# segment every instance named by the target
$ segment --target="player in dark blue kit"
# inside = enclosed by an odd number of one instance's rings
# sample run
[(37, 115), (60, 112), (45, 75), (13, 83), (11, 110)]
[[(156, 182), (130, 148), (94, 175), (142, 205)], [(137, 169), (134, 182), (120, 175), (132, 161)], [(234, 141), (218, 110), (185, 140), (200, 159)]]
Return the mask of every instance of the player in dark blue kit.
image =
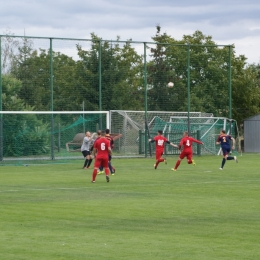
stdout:
[(235, 147), (235, 139), (231, 136), (226, 134), (225, 131), (226, 130), (221, 130), (218, 138), (216, 144), (220, 144), (222, 149), (223, 157), (221, 167), (218, 169), (222, 170), (226, 162), (226, 160), (235, 160), (235, 162), (239, 162), (238, 161), (236, 156), (229, 156), (229, 154), (231, 150), (230, 140), (232, 140), (233, 144), (232, 149), (236, 148)]

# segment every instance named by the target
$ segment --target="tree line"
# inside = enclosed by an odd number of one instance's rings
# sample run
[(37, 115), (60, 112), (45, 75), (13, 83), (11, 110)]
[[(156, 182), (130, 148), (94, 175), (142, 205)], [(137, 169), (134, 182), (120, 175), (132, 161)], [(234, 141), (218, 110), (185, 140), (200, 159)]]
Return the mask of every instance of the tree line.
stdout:
[[(104, 41), (93, 33), (91, 37), (91, 48), (85, 49), (79, 43), (75, 46), (78, 56), (78, 60), (62, 52), (52, 51), (53, 78), (50, 79), (50, 49), (36, 49), (33, 45), (33, 41), (29, 38), (24, 38), (22, 43), (11, 37), (6, 37), (2, 49), (2, 110), (49, 110), (64, 111), (83, 110), (87, 111), (108, 110), (144, 110), (147, 101), (147, 109), (151, 111), (187, 111), (188, 98), (187, 81), (190, 80), (190, 111), (195, 111), (212, 113), (216, 116), (229, 117), (229, 51), (228, 47), (219, 48), (212, 38), (199, 31), (195, 32), (191, 35), (184, 35), (181, 40), (177, 40), (165, 33), (161, 33), (161, 28), (157, 25), (155, 36), (151, 37), (155, 44), (147, 44), (147, 60), (144, 64), (144, 53), (139, 53), (131, 40), (121, 43), (119, 36), (116, 42)], [(245, 55), (235, 55), (235, 45), (233, 51), (231, 55), (232, 117), (240, 123), (246, 118), (260, 112), (260, 64), (248, 64)], [(187, 48), (190, 44), (190, 74), (188, 79), (187, 70)], [(174, 82), (174, 88), (167, 88), (167, 82)], [(53, 90), (49, 87), (52, 79), (53, 85)]]

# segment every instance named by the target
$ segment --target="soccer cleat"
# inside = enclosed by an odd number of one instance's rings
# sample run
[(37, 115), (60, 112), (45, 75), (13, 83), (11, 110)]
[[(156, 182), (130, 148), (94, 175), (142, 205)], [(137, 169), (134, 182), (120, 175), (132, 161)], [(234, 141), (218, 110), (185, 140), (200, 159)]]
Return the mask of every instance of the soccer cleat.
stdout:
[(194, 160), (192, 160), (192, 163), (195, 167), (196, 164)]
[(95, 183), (95, 181), (92, 181), (92, 183)]
[(154, 169), (157, 169), (157, 167), (155, 163), (154, 165)]
[(176, 169), (172, 168), (171, 169), (172, 171), (176, 171)]
[(104, 171), (100, 171), (99, 170), (98, 175), (103, 174), (104, 174)]
[(237, 164), (238, 162), (238, 160), (236, 156), (234, 156), (234, 159)]
[(167, 166), (167, 162), (166, 159), (164, 159), (164, 162)]
[(109, 182), (109, 176), (106, 175), (106, 181)]
[(219, 170), (223, 170), (223, 168), (219, 168)]

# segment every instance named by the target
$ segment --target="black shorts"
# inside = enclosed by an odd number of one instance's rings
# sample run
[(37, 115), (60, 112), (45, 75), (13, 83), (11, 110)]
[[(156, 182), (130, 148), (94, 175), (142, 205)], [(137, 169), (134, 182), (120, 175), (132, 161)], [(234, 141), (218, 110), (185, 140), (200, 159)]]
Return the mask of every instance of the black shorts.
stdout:
[(222, 146), (222, 151), (224, 156), (229, 154), (231, 149), (230, 150), (230, 146)]
[(85, 157), (91, 154), (91, 152), (86, 150), (85, 150), (83, 151), (82, 152), (83, 156)]

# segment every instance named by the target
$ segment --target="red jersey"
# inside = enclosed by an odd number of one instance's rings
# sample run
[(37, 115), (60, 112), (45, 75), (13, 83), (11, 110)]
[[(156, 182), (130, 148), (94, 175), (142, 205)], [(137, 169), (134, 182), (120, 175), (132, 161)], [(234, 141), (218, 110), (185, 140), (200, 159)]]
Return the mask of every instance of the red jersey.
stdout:
[(97, 156), (95, 157), (100, 158), (108, 158), (109, 153), (109, 149), (107, 148), (110, 148), (110, 141), (108, 139), (104, 138), (103, 139), (102, 137), (97, 140), (96, 140), (94, 144), (94, 148), (97, 149)]
[(181, 140), (179, 146), (179, 148), (180, 150), (183, 145), (185, 151), (186, 150), (191, 150), (192, 148), (192, 143), (194, 142), (200, 144), (202, 144), (202, 142), (198, 140), (193, 138), (194, 137), (187, 136), (185, 138), (184, 136)]
[(168, 142), (168, 139), (163, 136), (159, 135), (155, 136), (153, 139), (156, 143), (156, 150), (162, 150), (162, 151), (164, 150), (164, 146), (165, 142)]

